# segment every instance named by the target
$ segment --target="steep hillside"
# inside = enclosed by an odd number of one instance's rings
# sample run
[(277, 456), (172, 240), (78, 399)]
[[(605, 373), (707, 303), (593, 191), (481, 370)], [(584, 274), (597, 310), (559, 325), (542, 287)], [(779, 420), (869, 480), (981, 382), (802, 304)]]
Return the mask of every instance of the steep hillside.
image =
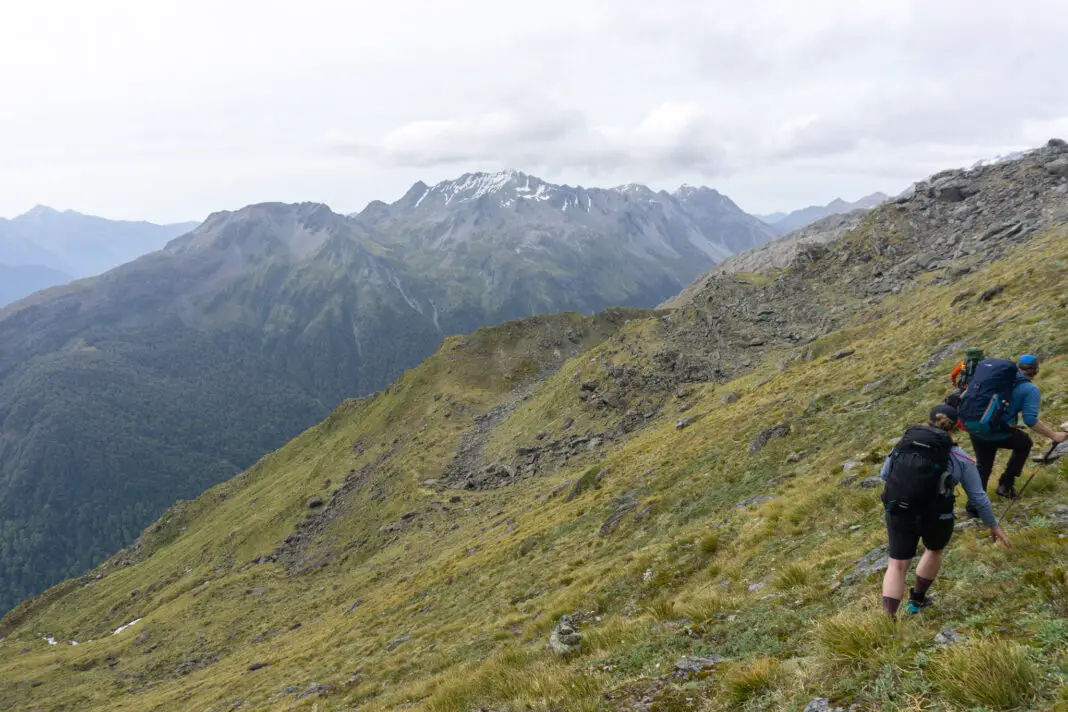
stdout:
[[(805, 249), (791, 265), (767, 274), (737, 273), (707, 278), (670, 312), (553, 316), (520, 321), (446, 340), (437, 354), (377, 395), (344, 403), (326, 420), (235, 478), (171, 509), (132, 546), (93, 571), (21, 605), (0, 622), (0, 704), (12, 709), (147, 710), (777, 710), (852, 708), (867, 710), (1058, 709), (1068, 705), (1068, 582), (1068, 468), (1064, 462), (1042, 470), (1005, 523), (1015, 551), (996, 548), (972, 523), (960, 522), (930, 610), (890, 627), (878, 611), (879, 572), (885, 535), (874, 475), (893, 438), (946, 394), (948, 372), (967, 344), (1007, 357), (1025, 350), (1042, 354), (1046, 420), (1068, 421), (1068, 235), (1059, 143), (1010, 164), (933, 178), (899, 203), (878, 208), (839, 241)], [(549, 639), (573, 651), (554, 654)]]
[[(414, 190), (392, 206), (371, 207), (360, 216), (344, 217), (319, 204), (262, 204), (211, 215), (203, 224), (151, 253), (98, 277), (40, 293), (0, 311), (0, 613), (62, 579), (79, 574), (128, 543), (178, 497), (189, 497), (241, 470), (325, 416), (344, 399), (374, 392), (433, 353), (445, 336), (524, 316), (573, 310), (589, 314), (612, 306), (647, 307), (673, 295), (722, 257), (768, 239), (772, 233), (723, 196), (707, 188), (683, 188), (674, 196), (634, 185), (612, 190), (566, 188), (512, 172), (498, 175), (478, 174)], [(39, 209), (10, 223), (16, 226), (82, 224), (84, 216)], [(137, 225), (109, 224), (112, 236), (117, 250)]]
[(92, 276), (162, 248), (167, 241), (193, 229), (198, 224), (194, 222), (159, 225), (143, 221), (128, 221), (110, 220), (69, 210), (61, 212), (45, 206), (38, 206), (28, 212), (10, 220), (0, 218), (0, 263), (13, 266), (40, 265), (77, 277)]

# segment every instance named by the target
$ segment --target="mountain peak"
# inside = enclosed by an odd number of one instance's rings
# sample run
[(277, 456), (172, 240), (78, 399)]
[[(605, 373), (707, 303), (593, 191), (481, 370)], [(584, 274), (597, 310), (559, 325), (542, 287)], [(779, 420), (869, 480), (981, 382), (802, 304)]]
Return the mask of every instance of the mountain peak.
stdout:
[(48, 206), (38, 204), (28, 211), (16, 218), (17, 219), (36, 219), (54, 216), (62, 213), (57, 210)]
[(716, 190), (706, 186), (695, 186), (683, 183), (672, 195), (678, 199), (683, 200), (696, 195), (700, 195), (723, 196)]

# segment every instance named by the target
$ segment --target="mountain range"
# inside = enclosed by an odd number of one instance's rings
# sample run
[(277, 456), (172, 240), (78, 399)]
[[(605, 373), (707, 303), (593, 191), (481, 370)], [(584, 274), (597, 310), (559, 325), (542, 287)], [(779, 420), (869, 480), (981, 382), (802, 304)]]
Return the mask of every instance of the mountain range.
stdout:
[(195, 222), (160, 225), (142, 221), (117, 221), (83, 214), (69, 210), (61, 212), (45, 206), (38, 206), (14, 219), (0, 219), (0, 277), (0, 307), (35, 291), (68, 282), (75, 278), (93, 276), (163, 247), (167, 241), (195, 227)]
[[(1064, 700), (1068, 603), (1068, 457), (1042, 464), (1019, 502), (994, 504), (1014, 549), (999, 548), (957, 500), (953, 539), (923, 613), (891, 621), (880, 608), (880, 585), (889, 557), (879, 469), (905, 428), (924, 421), (949, 390), (947, 375), (969, 345), (1006, 358), (1027, 350), (1042, 354), (1043, 419), (1060, 424), (1068, 412), (1068, 142), (1054, 140), (1011, 161), (934, 174), (825, 237), (798, 244), (747, 270), (713, 269), (656, 310), (627, 308), (530, 316), (444, 338), (434, 354), (367, 397), (345, 399), (321, 421), (232, 478), (172, 507), (109, 560), (20, 604), (0, 620), (0, 708), (18, 710), (215, 710), (630, 711), (1059, 710)], [(386, 235), (315, 205), (259, 206), (216, 216), (156, 254), (104, 276), (86, 304), (108, 328), (70, 339), (52, 330), (80, 309), (39, 294), (2, 319), (38, 308), (54, 356), (31, 366), (43, 374), (69, 350), (87, 362), (120, 352), (115, 334), (138, 334), (147, 317), (121, 312), (123, 272), (176, 264), (159, 304), (171, 304), (175, 317), (138, 351), (141, 364), (185, 378), (182, 406), (218, 389), (199, 415), (235, 435), (243, 407), (268, 424), (273, 415), (227, 386), (295, 338), (312, 384), (327, 372), (313, 357), (343, 344), (314, 336), (319, 328), (356, 335), (332, 314), (356, 315), (379, 281), (393, 286), (388, 302), (411, 320), (441, 294), (420, 293)], [(361, 278), (355, 299), (331, 285), (335, 301), (304, 320), (299, 307), (317, 303), (321, 263)], [(479, 242), (458, 219), (423, 245)], [(33, 389), (5, 417), (27, 422)], [(179, 327), (190, 348), (174, 354), (166, 336)], [(228, 335), (235, 319), (246, 325), (247, 345)], [(280, 311), (256, 312), (266, 295), (277, 298)], [(469, 280), (484, 286), (496, 271), (474, 271)]]
[[(446, 336), (524, 316), (572, 310), (590, 314), (610, 306), (651, 306), (669, 297), (725, 257), (773, 238), (771, 230), (712, 189), (685, 187), (671, 194), (633, 185), (601, 190), (552, 185), (524, 173), (469, 174), (431, 187), (418, 182), (394, 204), (373, 203), (357, 215), (343, 216), (320, 204), (262, 204), (216, 213), (158, 250), (97, 276), (31, 295), (0, 312), (0, 609), (90, 566), (127, 543), (176, 498), (188, 498), (244, 469), (329, 413), (341, 400), (374, 392), (433, 353)], [(57, 216), (39, 211), (33, 219), (52, 220)]]
[(772, 227), (778, 236), (783, 236), (807, 226), (821, 219), (832, 215), (848, 213), (860, 209), (870, 209), (887, 200), (891, 197), (881, 192), (875, 192), (851, 203), (838, 198), (823, 206), (814, 205), (787, 213), (781, 212), (755, 216)]

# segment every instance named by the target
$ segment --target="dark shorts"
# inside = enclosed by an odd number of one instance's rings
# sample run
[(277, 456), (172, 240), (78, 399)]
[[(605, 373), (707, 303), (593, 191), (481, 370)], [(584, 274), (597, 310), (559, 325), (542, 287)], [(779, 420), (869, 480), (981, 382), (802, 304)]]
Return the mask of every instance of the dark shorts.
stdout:
[(943, 549), (948, 545), (954, 530), (955, 519), (936, 519), (926, 522), (917, 522), (903, 519), (891, 513), (887, 513), (886, 520), (889, 537), (889, 558), (903, 560), (912, 559), (917, 553), (918, 544), (921, 538), (925, 549), (937, 551)]

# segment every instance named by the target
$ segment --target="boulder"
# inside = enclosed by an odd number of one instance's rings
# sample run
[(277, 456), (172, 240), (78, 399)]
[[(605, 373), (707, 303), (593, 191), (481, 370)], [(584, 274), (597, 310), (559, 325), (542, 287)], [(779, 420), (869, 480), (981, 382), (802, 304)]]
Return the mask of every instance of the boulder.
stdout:
[(948, 627), (945, 628), (934, 637), (934, 642), (941, 645), (950, 645), (958, 643), (968, 637), (953, 628)]
[(790, 433), (790, 425), (784, 423), (760, 431), (750, 444), (749, 451), (749, 455), (754, 455), (768, 443), (772, 440), (784, 437)]
[(811, 701), (804, 707), (803, 712), (846, 712), (845, 708), (831, 706), (829, 699), (825, 698), (816, 698)]
[(855, 349), (847, 348), (848, 349), (843, 349), (830, 355), (828, 359), (833, 361), (842, 359), (851, 356), (855, 353)]
[(1051, 174), (1062, 177), (1068, 177), (1068, 158), (1058, 158), (1044, 165), (1045, 170)]
[(412, 636), (409, 634), (404, 634), (392, 640), (385, 648), (385, 652), (391, 652), (410, 640)]
[(960, 202), (978, 193), (978, 188), (964, 179), (952, 176), (947, 176), (933, 181), (930, 191), (933, 198), (946, 202)]
[(979, 302), (983, 302), (988, 301), (999, 294), (1004, 291), (1004, 286), (999, 284), (990, 287), (980, 294), (977, 300)]
[(679, 680), (701, 679), (709, 676), (719, 663), (726, 661), (726, 658), (716, 655), (710, 656), (693, 656), (680, 658), (674, 665), (672, 676)]
[(323, 497), (316, 495), (311, 497), (307, 500), (306, 505), (309, 509), (313, 509), (321, 507), (325, 504)]
[(549, 640), (550, 648), (556, 653), (560, 655), (568, 655), (577, 652), (581, 645), (581, 635), (577, 630), (570, 616), (564, 615), (560, 619), (557, 625), (552, 632)]
[(858, 486), (866, 489), (881, 487), (883, 484), (881, 477), (876, 476), (872, 477), (866, 478), (858, 482)]

